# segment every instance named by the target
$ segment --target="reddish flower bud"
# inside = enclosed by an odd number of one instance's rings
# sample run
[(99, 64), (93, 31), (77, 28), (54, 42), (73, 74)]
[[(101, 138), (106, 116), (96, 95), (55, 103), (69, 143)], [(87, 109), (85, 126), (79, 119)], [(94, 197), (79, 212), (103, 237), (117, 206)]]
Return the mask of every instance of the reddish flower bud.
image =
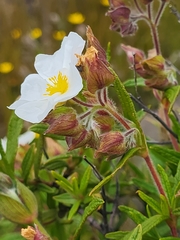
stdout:
[(90, 131), (88, 131), (84, 129), (83, 131), (82, 131), (77, 135), (73, 137), (66, 137), (66, 141), (69, 148), (69, 152), (70, 151), (77, 148), (85, 146), (89, 143), (92, 137), (92, 132)]
[(87, 49), (85, 55), (83, 56), (79, 56), (79, 60), (78, 67), (79, 65), (83, 67), (83, 71), (81, 72), (82, 76), (86, 81), (87, 83), (87, 90), (94, 94), (96, 91), (110, 85), (114, 80), (115, 78), (113, 74), (108, 67), (104, 60), (100, 59), (98, 56), (98, 52), (92, 45), (91, 47)]
[(123, 133), (122, 133), (118, 131), (113, 131), (106, 133), (102, 134), (100, 137), (100, 144), (95, 154), (95, 157), (97, 157), (101, 155), (102, 153), (108, 155), (118, 156), (123, 154), (127, 152), (130, 148), (132, 148), (136, 146), (136, 134), (138, 133), (137, 129), (133, 128)]
[(48, 116), (42, 121), (49, 124), (49, 126), (45, 133), (49, 133), (61, 135), (66, 136), (73, 136), (80, 133), (81, 132), (83, 128), (81, 124), (79, 124), (75, 110), (71, 108), (65, 107), (60, 107), (52, 111), (48, 114)]
[(145, 55), (144, 52), (138, 49), (127, 45), (121, 44), (121, 48), (126, 52), (127, 56), (127, 57), (129, 61), (132, 65), (137, 64), (144, 59), (145, 59)]
[(91, 28), (88, 26), (86, 31), (87, 41), (87, 48), (90, 48), (91, 46), (95, 48), (97, 50), (97, 54), (98, 58), (102, 60), (105, 64), (109, 65), (109, 63), (107, 61), (106, 57), (106, 53), (105, 51), (100, 44), (100, 43), (96, 37), (94, 35)]
[(111, 17), (112, 23), (110, 27), (111, 30), (118, 31), (121, 35), (122, 36), (130, 35), (134, 34), (137, 30), (137, 25), (135, 21), (136, 18), (132, 17), (131, 14), (131, 10), (121, 2), (118, 4), (116, 1), (115, 4), (111, 4), (111, 8), (110, 9), (106, 14), (106, 15)]

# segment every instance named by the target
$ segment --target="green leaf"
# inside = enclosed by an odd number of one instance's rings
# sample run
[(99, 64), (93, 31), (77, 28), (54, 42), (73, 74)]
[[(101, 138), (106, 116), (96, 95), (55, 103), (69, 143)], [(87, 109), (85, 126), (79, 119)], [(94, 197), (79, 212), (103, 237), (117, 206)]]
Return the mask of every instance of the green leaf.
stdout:
[(111, 232), (106, 234), (105, 237), (109, 239), (121, 240), (123, 237), (129, 233), (129, 231), (117, 231), (115, 232)]
[(178, 85), (176, 86), (172, 86), (174, 87), (169, 88), (162, 93), (164, 93), (163, 96), (163, 100), (161, 101), (164, 101), (164, 99), (167, 99), (170, 104), (168, 111), (168, 113), (170, 113), (174, 104), (174, 103), (176, 100), (180, 90), (180, 86)]
[(124, 82), (123, 83), (124, 86), (127, 87), (135, 87), (135, 85), (144, 87), (145, 85), (146, 87), (145, 80), (146, 79), (144, 79), (140, 77), (136, 79), (137, 81), (137, 85), (135, 82), (135, 79), (129, 79)]
[(80, 189), (79, 189), (77, 176), (73, 176), (71, 179), (71, 182), (73, 190), (75, 196), (78, 196), (80, 193)]
[(87, 218), (89, 216), (101, 206), (104, 202), (101, 198), (94, 198), (85, 209), (78, 227), (74, 235), (74, 240), (76, 240), (77, 239), (81, 229), (83, 226), (83, 225)]
[(133, 102), (132, 101), (122, 82), (119, 79), (117, 75), (115, 75), (116, 78), (114, 82), (114, 86), (117, 92), (117, 94), (119, 98), (124, 117), (128, 119), (133, 122), (136, 126), (137, 130), (138, 129), (141, 136), (141, 140), (138, 141), (141, 142), (142, 142), (142, 147), (145, 148), (146, 148), (146, 142), (145, 137), (139, 122), (137, 117)]
[(35, 177), (38, 178), (38, 176), (40, 168), (42, 156), (44, 144), (44, 137), (41, 135), (40, 134), (38, 138), (36, 138), (36, 152), (34, 156), (34, 169)]
[(48, 161), (45, 161), (43, 166), (42, 167), (47, 169), (50, 170), (54, 170), (66, 167), (67, 166), (67, 162), (65, 161), (70, 157), (68, 156), (63, 156), (57, 155), (59, 156), (56, 156), (47, 160)]
[(180, 216), (180, 207), (177, 208), (173, 210), (173, 214), (177, 216)]
[(171, 203), (172, 199), (172, 189), (168, 176), (163, 168), (159, 165), (158, 165), (157, 169), (161, 179), (162, 184), (164, 188), (166, 195), (168, 199), (169, 203)]
[(37, 185), (38, 191), (42, 191), (48, 193), (53, 194), (57, 193), (57, 189), (55, 187), (51, 187), (45, 184), (41, 183), (40, 183)]
[(133, 220), (136, 224), (139, 224), (143, 222), (147, 219), (147, 217), (143, 215), (143, 214), (136, 210), (130, 207), (129, 207), (122, 205), (118, 207), (121, 212), (125, 212), (128, 216), (129, 218)]
[(173, 131), (177, 134), (178, 138), (179, 143), (180, 141), (180, 125), (179, 120), (177, 120), (175, 116), (173, 114), (169, 114), (169, 116), (173, 124)]
[(55, 198), (55, 201), (62, 203), (67, 206), (73, 205), (75, 203), (76, 199), (73, 199), (71, 194), (67, 193), (64, 193), (53, 197), (54, 200)]
[(74, 216), (78, 209), (81, 203), (81, 200), (77, 200), (79, 201), (75, 201), (69, 212), (68, 216), (68, 220), (72, 219), (73, 215)]
[(139, 224), (132, 232), (128, 239), (129, 240), (141, 240), (142, 238), (142, 226)]
[(159, 203), (155, 200), (144, 193), (142, 191), (138, 190), (137, 192), (140, 198), (145, 202), (153, 209), (158, 213), (161, 214), (161, 210), (160, 203)]
[(124, 154), (116, 168), (111, 174), (106, 177), (94, 187), (91, 191), (89, 195), (91, 196), (94, 193), (99, 191), (102, 187), (104, 185), (113, 178), (117, 171), (121, 169), (127, 160), (135, 154), (139, 149), (140, 148), (134, 148), (130, 149), (126, 154)]
[[(142, 228), (142, 235), (143, 235), (149, 232), (152, 228), (156, 226), (164, 220), (168, 218), (167, 216), (158, 215), (154, 215), (156, 216), (153, 216), (147, 219), (141, 224)], [(133, 231), (129, 232), (126, 236), (121, 239), (123, 240), (129, 240), (130, 235), (131, 237), (132, 232)]]
[(167, 203), (167, 199), (164, 195), (160, 195), (161, 201), (161, 211), (163, 215), (168, 216), (170, 215), (169, 206), (168, 201)]
[(163, 238), (158, 239), (160, 240), (180, 240), (180, 238), (178, 237), (165, 237)]
[(168, 149), (167, 147), (162, 147), (154, 145), (149, 147), (149, 151), (153, 154), (156, 154), (154, 155), (158, 157), (157, 158), (161, 159), (163, 163), (164, 162), (171, 163), (177, 165), (179, 162), (180, 156), (180, 152), (178, 152), (172, 149)]
[(13, 114), (11, 116), (8, 127), (7, 136), (7, 141), (6, 158), (7, 160), (10, 164), (13, 170), (14, 166), (14, 162), (17, 151), (18, 145), (18, 138), (21, 132), (23, 125), (23, 120), (17, 117), (13, 111)]
[(132, 182), (142, 190), (143, 190), (147, 191), (147, 189), (149, 193), (157, 194), (158, 193), (157, 189), (153, 184), (149, 183), (145, 180), (138, 178), (140, 179), (136, 178), (132, 178)]
[(32, 144), (30, 148), (28, 150), (24, 158), (21, 166), (22, 170), (22, 177), (24, 180), (26, 182), (31, 170), (34, 160), (34, 144)]
[(89, 165), (89, 167), (87, 167), (84, 173), (80, 183), (80, 190), (83, 194), (84, 193), (86, 192), (90, 177), (91, 175), (92, 169)]

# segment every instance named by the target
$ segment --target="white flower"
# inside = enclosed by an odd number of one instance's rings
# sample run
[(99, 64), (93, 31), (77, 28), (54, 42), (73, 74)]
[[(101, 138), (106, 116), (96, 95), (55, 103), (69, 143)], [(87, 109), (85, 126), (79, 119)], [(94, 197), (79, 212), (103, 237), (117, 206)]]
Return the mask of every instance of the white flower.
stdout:
[(30, 122), (35, 123), (41, 122), (54, 107), (57, 103), (66, 101), (72, 98), (78, 94), (81, 90), (83, 86), (82, 83), (82, 79), (76, 67), (77, 59), (75, 54), (80, 55), (85, 45), (85, 41), (77, 34), (71, 31), (68, 36), (64, 38), (62, 43), (61, 48), (52, 55), (40, 54), (36, 56), (35, 63), (35, 68), (38, 74), (31, 74), (27, 76), (21, 86), (21, 95), (19, 99), (9, 106), (9, 109), (13, 109), (18, 117)]

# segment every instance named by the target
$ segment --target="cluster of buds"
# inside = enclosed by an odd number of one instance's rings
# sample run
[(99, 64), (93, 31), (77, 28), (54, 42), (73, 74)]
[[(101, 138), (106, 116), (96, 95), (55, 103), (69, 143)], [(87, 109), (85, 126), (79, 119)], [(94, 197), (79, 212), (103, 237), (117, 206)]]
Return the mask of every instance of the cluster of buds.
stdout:
[(87, 27), (87, 43), (85, 55), (77, 55), (79, 60), (76, 66), (79, 70), (85, 82), (85, 90), (82, 92), (83, 96), (86, 100), (84, 102), (76, 98), (72, 98), (78, 103), (88, 108), (87, 112), (80, 114), (77, 113), (75, 109), (69, 106), (68, 107), (62, 106), (56, 107), (56, 109), (49, 113), (47, 117), (42, 121), (50, 126), (45, 133), (51, 133), (65, 136), (69, 151), (80, 147), (90, 147), (95, 149), (95, 157), (98, 158), (101, 156), (108, 156), (122, 155), (129, 149), (136, 146), (136, 136), (137, 132), (134, 128), (124, 129), (121, 125), (122, 132), (113, 130), (117, 127), (117, 120), (110, 114), (106, 108), (106, 104), (115, 111), (117, 111), (112, 101), (108, 98), (107, 91), (107, 87), (113, 83), (115, 77), (106, 56), (106, 52), (101, 46), (98, 40), (94, 35), (90, 27)]
[(140, 50), (136, 48), (122, 44), (121, 46), (122, 48), (126, 53), (129, 61), (132, 67), (139, 75), (145, 79), (145, 82), (146, 86), (160, 90), (165, 90), (170, 87), (176, 85), (177, 85), (176, 74), (175, 70), (167, 65), (164, 58), (163, 59), (162, 55), (154, 55), (152, 50), (148, 59), (145, 58), (145, 54)]
[(112, 23), (110, 27), (111, 30), (116, 31), (120, 33), (122, 37), (134, 34), (137, 30), (136, 17), (135, 15), (133, 16), (130, 8), (126, 6), (123, 0), (110, 0), (110, 8), (106, 15), (110, 17), (112, 21)]

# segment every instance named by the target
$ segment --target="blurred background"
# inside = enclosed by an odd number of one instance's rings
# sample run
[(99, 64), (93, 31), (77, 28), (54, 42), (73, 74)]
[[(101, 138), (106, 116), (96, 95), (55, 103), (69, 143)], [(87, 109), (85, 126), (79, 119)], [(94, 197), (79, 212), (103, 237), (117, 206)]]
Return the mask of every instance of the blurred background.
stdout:
[[(111, 62), (115, 70), (119, 75), (122, 81), (126, 80), (133, 77), (133, 73), (130, 69), (124, 52), (120, 48), (121, 43), (134, 46), (143, 50), (147, 53), (153, 47), (149, 29), (146, 23), (142, 21), (138, 22), (139, 29), (135, 36), (123, 38), (117, 33), (109, 30), (111, 20), (105, 14), (108, 9), (108, 0), (0, 0), (0, 137), (5, 137), (8, 123), (11, 111), (6, 108), (20, 95), (20, 86), (26, 76), (31, 73), (35, 73), (34, 64), (34, 58), (39, 53), (53, 54), (60, 46), (63, 37), (71, 31), (75, 31), (85, 39), (86, 26), (90, 25), (95, 35), (99, 40), (103, 47), (106, 48), (109, 41), (111, 43)], [(177, 17), (171, 11), (169, 7), (167, 7), (160, 23), (159, 30), (159, 34), (163, 56), (172, 62), (178, 70), (180, 68), (180, 24)], [(174, 0), (171, 4), (176, 7), (176, 10), (180, 12), (180, 0)], [(147, 90), (148, 94), (145, 94), (147, 103), (151, 93)], [(159, 1), (155, 0), (155, 10), (157, 10)]]

